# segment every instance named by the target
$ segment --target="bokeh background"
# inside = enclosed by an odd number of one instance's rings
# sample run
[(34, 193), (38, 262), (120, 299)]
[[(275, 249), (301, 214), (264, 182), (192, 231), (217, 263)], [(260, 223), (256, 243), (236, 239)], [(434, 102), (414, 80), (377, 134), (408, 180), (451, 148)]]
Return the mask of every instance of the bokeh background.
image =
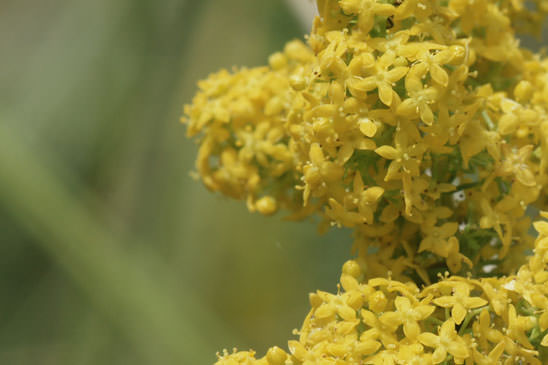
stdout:
[(262, 354), (270, 344), (284, 346), (307, 312), (309, 292), (318, 289), (335, 291), (340, 264), (351, 255), (348, 232), (332, 232), (319, 237), (314, 222), (295, 223), (283, 221), (283, 214), (268, 218), (248, 213), (244, 204), (211, 193), (190, 177), (197, 146), (185, 138), (185, 127), (179, 123), (183, 104), (190, 102), (197, 80), (222, 67), (265, 65), (268, 55), (293, 38), (302, 38), (307, 30), (295, 11), (282, 0), (0, 0), (0, 297), (0, 364), (213, 364), (216, 352), (224, 348), (255, 349)]

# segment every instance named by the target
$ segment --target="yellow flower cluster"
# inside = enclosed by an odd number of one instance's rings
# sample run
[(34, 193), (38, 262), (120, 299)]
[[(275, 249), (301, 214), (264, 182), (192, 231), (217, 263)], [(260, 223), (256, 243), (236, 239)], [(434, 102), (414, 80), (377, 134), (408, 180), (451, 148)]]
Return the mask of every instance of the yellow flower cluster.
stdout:
[(307, 45), (295, 40), (269, 58), (269, 66), (214, 74), (199, 84), (200, 91), (185, 109), (189, 136), (199, 136), (198, 171), (207, 188), (247, 202), (249, 210), (269, 215), (281, 208), (291, 211), (294, 220), (318, 213), (322, 218), (322, 229), (335, 225), (353, 228), (356, 248), (368, 263), (368, 276), (384, 275), (389, 267), (395, 279), (432, 282), (446, 270), (460, 275), (470, 272), (475, 276), (510, 273), (523, 263), (523, 251), (532, 247), (533, 237), (528, 234), (530, 220), (525, 213), (527, 209), (546, 209), (548, 188), (548, 59), (519, 47), (515, 29), (530, 31), (538, 27), (548, 3), (540, 1), (535, 4), (537, 11), (528, 11), (521, 0), (504, 1), (480, 0), (318, 0), (321, 17), (317, 17)]
[(253, 352), (223, 353), (216, 365), (255, 365), (369, 364), (380, 365), (393, 364), (416, 365), (447, 364), (546, 364), (548, 352), (542, 348), (548, 345), (548, 222), (540, 221), (533, 226), (541, 233), (535, 244), (534, 254), (515, 276), (475, 279), (456, 276), (447, 277), (421, 290), (412, 282), (405, 283), (386, 278), (364, 280), (359, 263), (350, 260), (344, 264), (340, 281), (341, 292), (335, 294), (319, 291), (310, 295), (311, 310), (298, 334), (300, 339), (288, 342), (289, 354), (277, 347), (271, 348), (264, 357), (256, 359)]
[(200, 90), (185, 111), (189, 137), (196, 137), (200, 144), (196, 167), (206, 187), (247, 203), (249, 209), (267, 215), (286, 209), (294, 220), (318, 214), (323, 231), (331, 225), (352, 228), (358, 258), (343, 265), (339, 294), (318, 292), (310, 296), (312, 309), (301, 328), (299, 340), (289, 341), (289, 354), (276, 346), (258, 360), (252, 351), (219, 354), (218, 365), (387, 364), (548, 364), (548, 222), (536, 221), (537, 240), (531, 232), (531, 221), (548, 208), (548, 58), (519, 47), (517, 32), (536, 32), (548, 10), (548, 0), (380, 0), (317, 0), (319, 14), (306, 44), (295, 40), (269, 58), (269, 66), (216, 73), (199, 84)]

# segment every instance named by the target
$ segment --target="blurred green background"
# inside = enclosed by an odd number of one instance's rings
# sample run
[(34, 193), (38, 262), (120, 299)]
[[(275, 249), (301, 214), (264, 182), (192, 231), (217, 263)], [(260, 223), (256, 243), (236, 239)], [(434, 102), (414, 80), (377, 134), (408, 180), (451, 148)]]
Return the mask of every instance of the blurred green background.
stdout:
[(256, 349), (261, 355), (270, 344), (285, 347), (293, 328), (299, 327), (308, 309), (307, 292), (319, 289), (335, 291), (340, 265), (350, 254), (350, 238), (345, 231), (318, 236), (314, 222), (296, 223), (282, 221), (282, 214), (269, 219), (247, 213), (245, 205), (211, 193), (190, 177), (197, 146), (185, 139), (185, 127), (179, 123), (183, 103), (188, 103), (196, 89), (195, 82), (222, 67), (265, 65), (268, 55), (292, 38), (302, 38), (306, 31), (282, 0), (161, 0), (0, 0), (0, 47), (2, 58), (0, 81), (0, 364), (213, 364), (216, 352), (225, 348)]

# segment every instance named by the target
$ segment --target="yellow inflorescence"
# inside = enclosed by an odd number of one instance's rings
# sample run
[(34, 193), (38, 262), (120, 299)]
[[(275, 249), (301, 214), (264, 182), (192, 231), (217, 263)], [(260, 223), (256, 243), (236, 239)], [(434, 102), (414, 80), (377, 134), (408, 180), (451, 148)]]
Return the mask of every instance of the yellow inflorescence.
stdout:
[(223, 353), (216, 365), (248, 365), (379, 364), (429, 365), (434, 364), (539, 364), (545, 364), (548, 358), (545, 348), (548, 342), (548, 222), (537, 222), (534, 227), (541, 233), (535, 244), (534, 255), (519, 270), (517, 274), (506, 277), (474, 279), (456, 276), (447, 277), (421, 290), (412, 282), (401, 282), (386, 278), (363, 279), (360, 266), (356, 261), (345, 262), (340, 280), (341, 292), (334, 294), (319, 291), (310, 295), (311, 310), (298, 334), (300, 339), (288, 342), (289, 354), (276, 347), (269, 350), (266, 356), (256, 359), (253, 352)]
[[(418, 278), (428, 284), (441, 272), (485, 274), (486, 264), (491, 273), (507, 273), (520, 266), (523, 249), (532, 247), (532, 237), (527, 233), (531, 222), (525, 214), (527, 207), (545, 208), (548, 179), (548, 60), (519, 47), (513, 25), (524, 23), (530, 28), (541, 18), (538, 12), (527, 12), (519, 0), (508, 2), (445, 0), (420, 1), (328, 0), (319, 2), (320, 14), (306, 45), (298, 41), (289, 42), (284, 51), (271, 56), (267, 67), (218, 72), (199, 84), (201, 90), (185, 110), (189, 136), (201, 136), (197, 168), (207, 188), (247, 201), (250, 210), (272, 215), (280, 208), (291, 210), (293, 219), (319, 212), (324, 223), (354, 228), (355, 243), (371, 276), (383, 275), (389, 267), (395, 279)], [(512, 260), (501, 261), (512, 250)]]
[[(519, 47), (516, 34), (537, 32), (548, 9), (547, 0), (317, 0), (319, 13), (307, 42), (293, 41), (269, 58), (269, 66), (213, 74), (199, 84), (200, 91), (185, 109), (189, 136), (197, 137), (200, 145), (197, 161), (198, 172), (207, 188), (247, 202), (249, 209), (269, 216), (283, 209), (295, 220), (319, 214), (323, 231), (331, 225), (352, 228), (358, 259), (346, 264), (341, 279), (344, 294), (316, 293), (311, 298), (313, 308), (302, 329), (300, 340), (290, 342), (290, 355), (275, 347), (258, 364), (338, 363), (409, 364), (421, 361), (428, 363), (538, 363), (540, 344), (547, 344), (548, 294), (545, 252), (548, 247), (546, 223), (535, 223), (542, 234), (537, 241), (535, 255), (526, 262), (535, 242), (529, 226), (540, 210), (548, 210), (548, 58)], [(251, 351), (221, 356), (220, 364), (254, 363)]]

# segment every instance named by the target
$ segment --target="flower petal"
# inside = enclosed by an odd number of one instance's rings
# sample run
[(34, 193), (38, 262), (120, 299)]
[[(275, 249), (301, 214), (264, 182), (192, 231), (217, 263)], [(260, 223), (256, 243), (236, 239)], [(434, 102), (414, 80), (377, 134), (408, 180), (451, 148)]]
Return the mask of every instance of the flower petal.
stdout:
[(381, 197), (384, 193), (384, 189), (381, 187), (375, 186), (370, 188), (369, 188), (364, 192), (364, 196), (365, 200), (369, 203), (376, 203)]
[(382, 145), (384, 146), (378, 147), (375, 151), (376, 153), (385, 159), (394, 160), (400, 157), (400, 153), (398, 150), (391, 146), (387, 145)]
[(425, 103), (421, 103), (417, 106), (419, 107), (419, 112), (421, 119), (424, 123), (428, 125), (432, 125), (434, 120), (434, 116), (432, 111), (429, 105)]
[(393, 92), (392, 88), (388, 82), (384, 81), (377, 84), (378, 88), (379, 99), (380, 99), (382, 103), (388, 106), (392, 105), (393, 96)]
[(430, 69), (430, 74), (431, 76), (436, 82), (445, 87), (449, 84), (448, 83), (449, 78), (447, 72), (440, 66), (436, 64), (433, 64)]
[(447, 352), (445, 348), (446, 347), (440, 346), (442, 347), (437, 347), (434, 352), (433, 355), (432, 359), (434, 364), (436, 364), (440, 363), (445, 360), (446, 356), (447, 356)]
[(456, 302), (456, 298), (451, 296), (446, 296), (438, 298), (437, 298), (433, 300), (433, 303), (439, 306), (446, 308), (452, 307)]
[(418, 105), (416, 100), (412, 98), (406, 98), (401, 104), (400, 103), (396, 109), (396, 114), (402, 116), (412, 118), (416, 116), (417, 114), (417, 107)]
[(420, 333), (420, 328), (419, 324), (415, 321), (405, 321), (404, 324), (403, 329), (404, 333), (407, 338), (412, 340), (416, 338)]
[(448, 341), (448, 349), (447, 347), (448, 352), (452, 354), (457, 359), (464, 359), (470, 356), (468, 348), (466, 346), (465, 342), (459, 337), (454, 341)]
[(452, 317), (455, 321), (456, 324), (461, 324), (465, 317), (467, 313), (467, 309), (461, 304), (460, 303), (456, 303), (453, 307), (451, 313)]
[(379, 317), (379, 320), (385, 325), (389, 327), (397, 328), (402, 322), (402, 314), (397, 312), (386, 312)]
[(540, 221), (533, 223), (533, 225), (536, 231), (539, 232), (540, 235), (544, 236), (548, 236), (548, 222), (543, 221)]
[(363, 118), (358, 121), (360, 131), (366, 136), (370, 138), (374, 137), (377, 131), (377, 125), (368, 118)]
[(437, 348), (440, 344), (440, 338), (432, 333), (425, 332), (427, 333), (422, 333), (418, 335), (418, 341), (424, 345), (433, 348)]
[(469, 308), (477, 308), (485, 305), (488, 304), (487, 300), (484, 299), (479, 297), (470, 297), (465, 299), (465, 305)]
[(387, 72), (385, 77), (389, 80), (389, 82), (393, 83), (399, 80), (404, 77), (407, 73), (409, 68), (401, 66), (400, 67), (396, 67), (391, 70)]

